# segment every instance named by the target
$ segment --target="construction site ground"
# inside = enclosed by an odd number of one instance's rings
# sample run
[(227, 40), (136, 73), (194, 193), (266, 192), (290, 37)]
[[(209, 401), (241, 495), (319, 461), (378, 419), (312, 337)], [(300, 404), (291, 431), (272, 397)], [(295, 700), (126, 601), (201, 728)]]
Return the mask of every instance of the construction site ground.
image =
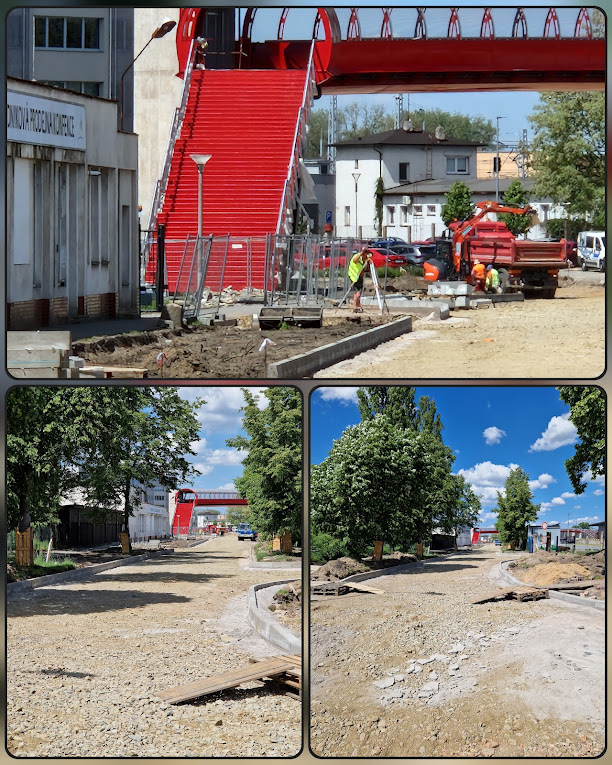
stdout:
[(355, 592), (339, 597), (314, 595), (311, 607), (311, 746), (316, 755), (354, 757), (593, 757), (602, 753), (605, 741), (605, 612), (556, 600), (508, 601), (471, 605), (471, 601), (508, 584), (499, 577), (499, 562), (514, 556), (488, 544), (480, 549), (413, 566), (395, 574), (389, 573), (366, 582), (385, 592), (381, 595)]
[(158, 691), (248, 665), (250, 657), (261, 658), (284, 653), (254, 633), (247, 621), (247, 592), (250, 585), (283, 578), (279, 570), (248, 569), (248, 545), (231, 534), (164, 556), (102, 572), (87, 580), (47, 586), (20, 598), (9, 598), (7, 611), (7, 741), (9, 754), (24, 757), (129, 757), (294, 756), (301, 750), (301, 712), (299, 702), (258, 682), (174, 707), (156, 697)]
[[(346, 378), (520, 378), (597, 377), (604, 371), (605, 325), (605, 293), (602, 274), (575, 274), (561, 278), (561, 285), (554, 300), (537, 299), (474, 310), (454, 310), (446, 321), (436, 321), (432, 316), (416, 318), (412, 332), (355, 357), (319, 371), (314, 377)], [(158, 330), (84, 339), (74, 343), (73, 353), (83, 357), (88, 365), (145, 368), (152, 378), (194, 379), (260, 379), (267, 376), (267, 365), (336, 341), (371, 328), (394, 317), (381, 316), (377, 306), (367, 306), (363, 314), (354, 314), (351, 307), (324, 310), (324, 327), (304, 329), (297, 328), (263, 331), (252, 327), (252, 315), (260, 310), (257, 306), (236, 304), (227, 308), (228, 316), (237, 316), (238, 326), (199, 327), (183, 330)], [(390, 290), (413, 289), (415, 278), (409, 284), (389, 283)], [(264, 354), (258, 350), (266, 337), (273, 341)], [(166, 355), (163, 368), (156, 362), (161, 351)]]

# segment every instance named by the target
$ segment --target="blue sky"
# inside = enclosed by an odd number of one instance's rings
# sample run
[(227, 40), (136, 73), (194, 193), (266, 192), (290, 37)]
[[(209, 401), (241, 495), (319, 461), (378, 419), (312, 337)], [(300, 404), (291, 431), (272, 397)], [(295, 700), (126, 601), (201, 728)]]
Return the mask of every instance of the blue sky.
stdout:
[[(179, 388), (180, 395), (187, 400), (192, 402), (197, 398), (203, 398), (206, 402), (198, 411), (200, 426), (199, 439), (192, 445), (196, 455), (187, 458), (202, 474), (186, 482), (185, 486), (200, 490), (234, 491), (234, 479), (242, 474), (242, 461), (247, 453), (226, 446), (226, 440), (242, 433), (242, 414), (240, 410), (244, 403), (244, 397), (240, 387), (229, 386), (207, 387), (194, 386)], [(268, 403), (263, 394), (264, 388), (244, 386), (255, 394), (259, 394), (259, 404), (262, 409)]]
[[(502, 489), (510, 470), (518, 464), (529, 476), (535, 503), (542, 503), (539, 519), (566, 525), (569, 517), (571, 522), (604, 520), (605, 510), (604, 477), (590, 482), (582, 495), (575, 496), (563, 463), (574, 453), (573, 445), (577, 440), (575, 428), (567, 418), (570, 409), (561, 401), (555, 387), (420, 387), (416, 388), (416, 396), (427, 395), (435, 401), (444, 425), (443, 439), (455, 452), (454, 472), (463, 474), (482, 498), (481, 526), (493, 526), (496, 517), (492, 510), (496, 505), (497, 491)], [(311, 397), (311, 463), (318, 463), (325, 459), (334, 440), (339, 438), (345, 428), (361, 421), (356, 405), (356, 388), (335, 387), (315, 389)]]

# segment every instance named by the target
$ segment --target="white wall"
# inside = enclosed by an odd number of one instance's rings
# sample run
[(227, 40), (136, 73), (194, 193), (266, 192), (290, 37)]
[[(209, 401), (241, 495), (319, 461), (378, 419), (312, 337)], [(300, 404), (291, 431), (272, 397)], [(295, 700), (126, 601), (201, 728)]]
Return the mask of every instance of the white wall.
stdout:
[[(183, 83), (176, 75), (178, 64), (176, 53), (176, 27), (163, 38), (153, 41), (134, 65), (134, 130), (139, 136), (139, 203), (142, 207), (141, 226), (146, 228), (156, 183), (162, 173), (168, 137), (175, 110), (180, 105)], [(151, 34), (167, 17), (178, 22), (179, 8), (136, 8), (134, 12), (135, 18), (135, 52), (140, 51), (150, 38)]]

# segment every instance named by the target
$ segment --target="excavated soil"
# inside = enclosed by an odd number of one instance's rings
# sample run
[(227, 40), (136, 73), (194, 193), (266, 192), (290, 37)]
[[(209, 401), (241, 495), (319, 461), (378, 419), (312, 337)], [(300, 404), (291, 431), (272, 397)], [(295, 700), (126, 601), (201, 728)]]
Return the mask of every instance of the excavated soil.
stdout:
[(313, 596), (311, 608), (311, 748), (316, 755), (328, 757), (590, 757), (600, 755), (605, 745), (605, 613), (594, 609), (553, 600), (522, 602), (512, 600), (474, 605), (471, 600), (508, 585), (499, 576), (498, 562), (511, 556), (488, 547), (435, 561), (431, 561), (376, 578), (376, 588), (385, 594), (352, 593), (338, 597)]
[[(346, 317), (333, 316), (325, 320), (322, 328), (295, 328), (261, 331), (252, 327), (251, 322), (241, 318), (241, 326), (229, 327), (199, 327), (173, 331), (169, 330), (96, 338), (73, 345), (73, 353), (85, 359), (87, 366), (110, 366), (148, 369), (149, 378), (233, 379), (254, 378), (258, 379), (267, 377), (267, 365), (277, 362), (353, 335), (400, 317), (381, 316), (377, 313), (355, 315), (347, 313)], [(266, 337), (275, 344), (267, 347), (265, 359), (259, 348)], [(160, 352), (165, 353), (163, 373), (156, 360)]]

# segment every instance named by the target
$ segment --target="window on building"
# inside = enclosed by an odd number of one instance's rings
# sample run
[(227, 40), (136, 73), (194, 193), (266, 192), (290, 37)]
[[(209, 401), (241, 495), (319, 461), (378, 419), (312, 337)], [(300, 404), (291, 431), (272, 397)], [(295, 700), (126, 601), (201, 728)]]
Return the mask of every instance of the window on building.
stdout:
[(387, 209), (387, 223), (392, 226), (395, 225), (395, 206), (388, 206)]
[(406, 162), (399, 162), (399, 183), (405, 183), (409, 182), (409, 173), (410, 163)]
[(428, 204), (426, 210), (427, 208), (427, 216), (435, 216), (436, 214), (436, 205), (430, 205)]
[(465, 157), (447, 157), (446, 160), (447, 170), (447, 174), (469, 174), (469, 158), (464, 156)]
[(416, 217), (422, 217), (423, 215), (423, 205), (421, 204), (417, 204), (413, 205), (413, 216)]
[(403, 204), (400, 208), (400, 217), (401, 225), (407, 225), (408, 223), (408, 206)]
[(34, 21), (34, 28), (35, 48), (41, 48), (86, 49), (99, 50), (100, 44), (100, 18), (46, 16), (35, 16)]
[(547, 221), (549, 217), (550, 207), (549, 203), (540, 205), (540, 206), (542, 217), (542, 221)]
[(345, 206), (344, 211), (344, 225), (346, 226), (350, 226), (351, 224), (351, 210), (350, 206)]
[(64, 81), (53, 81), (39, 80), (41, 83), (71, 91), (97, 97), (99, 96), (102, 83), (96, 82)]

